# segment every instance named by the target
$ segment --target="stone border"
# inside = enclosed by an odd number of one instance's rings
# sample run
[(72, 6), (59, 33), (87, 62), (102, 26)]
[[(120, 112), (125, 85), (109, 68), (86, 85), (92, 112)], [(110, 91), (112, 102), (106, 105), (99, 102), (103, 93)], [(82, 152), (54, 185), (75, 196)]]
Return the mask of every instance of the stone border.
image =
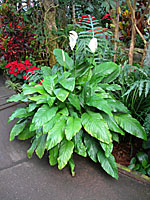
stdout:
[(130, 169), (122, 165), (117, 163), (118, 173), (128, 176), (138, 181), (146, 184), (150, 184), (150, 177), (147, 176), (136, 171)]

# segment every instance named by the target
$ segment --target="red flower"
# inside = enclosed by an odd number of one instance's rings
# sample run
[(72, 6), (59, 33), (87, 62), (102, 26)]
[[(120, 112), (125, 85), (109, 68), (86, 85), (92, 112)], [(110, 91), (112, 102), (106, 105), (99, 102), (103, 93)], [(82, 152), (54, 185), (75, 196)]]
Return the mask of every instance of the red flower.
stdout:
[(107, 19), (111, 20), (110, 14), (106, 14), (103, 18), (102, 16), (102, 19)]

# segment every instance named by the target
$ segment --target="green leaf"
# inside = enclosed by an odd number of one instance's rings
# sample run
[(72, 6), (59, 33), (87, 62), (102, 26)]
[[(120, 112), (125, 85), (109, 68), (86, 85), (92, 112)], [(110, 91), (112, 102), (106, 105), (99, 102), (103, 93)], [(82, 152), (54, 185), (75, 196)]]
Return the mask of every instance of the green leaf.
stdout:
[(137, 157), (139, 161), (142, 165), (144, 168), (148, 165), (148, 155), (146, 153), (142, 152), (138, 152), (136, 155), (136, 157)]
[(21, 93), (22, 94), (18, 94), (20, 93), (13, 95), (7, 99), (7, 102), (17, 102), (22, 100), (26, 97)]
[(32, 102), (34, 103), (29, 103), (27, 110), (29, 113), (33, 111), (37, 106), (36, 103)]
[(67, 116), (69, 115), (69, 111), (68, 111), (67, 107), (65, 107), (62, 109), (57, 113)]
[(44, 77), (44, 80), (42, 81), (42, 85), (43, 85), (45, 90), (46, 90), (51, 96), (54, 89), (55, 85), (54, 81), (54, 77), (52, 76), (48, 76)]
[(118, 101), (114, 99), (107, 99), (107, 102), (111, 108), (112, 111), (115, 112), (120, 112), (129, 113), (129, 111), (125, 105), (119, 101)]
[(47, 94), (42, 94), (44, 95), (39, 95), (28, 98), (33, 101), (36, 101), (36, 104), (48, 103), (50, 107), (52, 106), (56, 98), (55, 97), (51, 97), (51, 96)]
[(65, 133), (64, 135), (65, 123), (65, 119), (63, 117), (59, 117), (61, 118), (56, 123), (52, 129), (48, 132), (47, 143), (46, 145), (48, 150), (52, 149), (54, 147), (63, 140)]
[(73, 62), (72, 57), (71, 59), (68, 55), (68, 53), (64, 52), (65, 58), (65, 63), (63, 60), (62, 49), (54, 49), (54, 51), (53, 52), (56, 57), (57, 62), (62, 66), (65, 66), (66, 69), (68, 69), (72, 70), (73, 68)]
[(103, 82), (108, 83), (112, 82), (119, 76), (120, 72), (120, 67), (118, 67), (115, 71), (103, 79)]
[(103, 83), (104, 84), (99, 84), (99, 86), (105, 90), (112, 91), (121, 90), (121, 86), (117, 84), (113, 84)]
[(23, 108), (17, 108), (12, 114), (9, 118), (8, 122), (9, 122), (15, 119), (15, 118), (19, 118), (26, 117), (33, 115), (33, 113), (32, 112), (28, 113), (27, 108), (21, 107)]
[(42, 85), (38, 85), (32, 86), (28, 85), (23, 88), (23, 93), (24, 95), (28, 95), (36, 93), (45, 94), (46, 92), (43, 87)]
[(35, 151), (38, 157), (41, 159), (44, 154), (46, 146), (46, 139), (47, 135), (45, 134), (43, 135), (42, 135), (39, 137), (37, 147)]
[(64, 102), (65, 101), (69, 94), (69, 92), (64, 89), (60, 88), (59, 89), (55, 89), (54, 92), (57, 98), (62, 102)]
[(65, 79), (64, 77), (60, 79), (59, 82), (64, 88), (70, 91), (73, 91), (75, 86), (75, 78), (73, 77)]
[(49, 162), (51, 166), (53, 166), (57, 164), (57, 157), (58, 159), (59, 150), (58, 145), (54, 147), (55, 148), (50, 149), (49, 154)]
[(111, 108), (108, 104), (107, 101), (95, 95), (93, 96), (88, 97), (86, 103), (88, 106), (92, 106), (95, 107), (100, 110), (105, 112), (106, 113), (111, 116), (113, 116), (112, 111), (111, 113)]
[(28, 158), (31, 158), (33, 154), (33, 153), (35, 150), (37, 146), (38, 138), (34, 139), (34, 140), (31, 146), (28, 150), (27, 152)]
[(72, 176), (75, 176), (75, 170), (74, 172), (75, 168), (75, 164), (72, 158), (69, 160), (69, 164), (71, 171)]
[(68, 118), (65, 130), (66, 139), (69, 140), (71, 140), (76, 134), (77, 133), (79, 132), (82, 126), (81, 121), (81, 119), (80, 118), (68, 117)]
[(73, 153), (74, 145), (72, 141), (70, 141), (64, 140), (61, 145), (60, 147), (58, 161), (58, 169), (60, 169), (60, 170), (64, 168), (67, 164), (69, 160), (70, 160)]
[(36, 133), (32, 131), (29, 131), (30, 124), (29, 122), (22, 132), (18, 135), (17, 139), (21, 140), (25, 140), (30, 138), (34, 136)]
[(78, 96), (74, 94), (70, 93), (68, 99), (69, 101), (77, 110), (81, 111), (80, 102)]
[(111, 132), (112, 136), (112, 140), (118, 142), (119, 144), (119, 137), (117, 133)]
[(43, 74), (43, 77), (51, 75), (51, 71), (52, 71), (50, 67), (44, 66), (43, 67), (42, 65), (41, 70)]
[(86, 150), (86, 148), (82, 140), (83, 132), (81, 129), (74, 137), (73, 140), (75, 147), (75, 152), (80, 155), (84, 157), (88, 156), (87, 155)]
[(58, 109), (57, 107), (51, 107), (51, 108), (47, 105), (45, 104), (39, 108), (35, 114), (32, 120), (32, 123), (34, 123), (37, 130), (39, 128), (46, 123), (52, 119), (55, 115)]
[(102, 115), (104, 119), (107, 123), (110, 130), (121, 134), (121, 135), (125, 135), (125, 134), (120, 127), (119, 127), (114, 118), (104, 113)]
[(111, 155), (113, 148), (113, 143), (108, 144), (100, 142), (101, 146), (105, 153), (105, 155), (107, 158)]
[(87, 152), (90, 158), (95, 162), (97, 162), (97, 154), (99, 149), (99, 145), (97, 141), (93, 138), (87, 134), (85, 134), (84, 138), (84, 142), (86, 149)]
[(108, 129), (108, 125), (107, 124), (99, 113), (96, 113), (89, 111), (88, 112), (83, 114), (82, 117), (82, 123), (85, 130), (93, 137), (94, 137), (102, 142), (107, 143), (109, 144), (111, 141), (111, 134)]
[(118, 69), (118, 65), (116, 63), (110, 62), (104, 62), (106, 63), (102, 63), (96, 66), (93, 71), (93, 74), (98, 74), (96, 73), (102, 74), (100, 75), (105, 77), (113, 72), (117, 69)]
[(116, 115), (115, 114), (115, 119), (116, 121), (122, 129), (123, 129), (127, 132), (130, 133), (130, 134), (142, 139), (146, 140), (147, 138), (146, 131), (145, 133), (144, 129), (136, 119), (132, 118), (132, 116), (128, 114), (121, 113)]
[(61, 115), (57, 113), (55, 116), (56, 117), (54, 117), (49, 121), (43, 125), (43, 133), (45, 134), (49, 132), (53, 127), (58, 120), (60, 119)]
[(27, 120), (23, 121), (24, 122), (20, 122), (20, 119), (13, 127), (11, 130), (10, 135), (10, 141), (14, 140), (15, 136), (17, 136), (22, 132), (25, 127)]
[(113, 155), (111, 155), (107, 158), (102, 150), (99, 150), (97, 155), (98, 159), (98, 160), (100, 163), (102, 167), (107, 173), (113, 177), (113, 178), (118, 179), (117, 165), (115, 161), (115, 159)]

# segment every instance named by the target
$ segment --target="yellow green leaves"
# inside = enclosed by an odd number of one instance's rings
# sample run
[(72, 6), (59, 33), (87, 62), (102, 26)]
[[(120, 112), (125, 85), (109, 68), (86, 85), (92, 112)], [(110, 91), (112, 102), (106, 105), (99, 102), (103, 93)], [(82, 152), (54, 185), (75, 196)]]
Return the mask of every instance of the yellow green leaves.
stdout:
[(88, 112), (83, 114), (82, 117), (82, 123), (84, 128), (87, 132), (88, 133), (93, 137), (97, 139), (102, 142), (109, 144), (112, 140), (111, 139), (111, 132), (110, 134), (108, 126), (107, 124), (99, 113), (96, 113), (89, 111)]

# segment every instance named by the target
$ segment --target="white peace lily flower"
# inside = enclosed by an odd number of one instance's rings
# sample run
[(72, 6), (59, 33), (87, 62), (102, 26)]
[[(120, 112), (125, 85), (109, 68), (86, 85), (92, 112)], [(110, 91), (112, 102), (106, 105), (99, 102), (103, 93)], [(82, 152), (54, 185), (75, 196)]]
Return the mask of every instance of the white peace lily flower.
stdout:
[(90, 41), (89, 45), (88, 45), (92, 53), (95, 53), (96, 50), (98, 45), (97, 40), (97, 38), (92, 38)]
[(71, 50), (73, 50), (76, 44), (76, 41), (78, 37), (77, 33), (74, 31), (69, 31), (69, 44), (71, 48)]
[(63, 49), (62, 51), (62, 56), (64, 63), (65, 61), (65, 55)]

